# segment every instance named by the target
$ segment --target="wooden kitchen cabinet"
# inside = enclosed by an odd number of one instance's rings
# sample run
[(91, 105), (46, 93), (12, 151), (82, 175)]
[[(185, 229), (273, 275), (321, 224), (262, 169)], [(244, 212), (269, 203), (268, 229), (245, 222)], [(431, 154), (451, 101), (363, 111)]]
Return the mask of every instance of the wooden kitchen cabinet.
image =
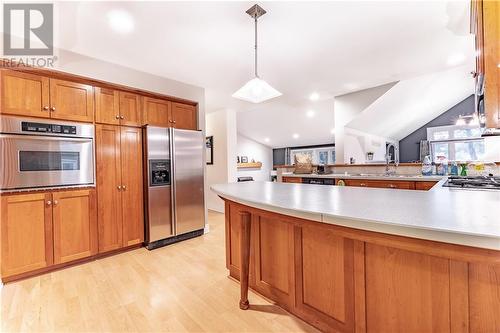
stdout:
[(140, 127), (142, 124), (142, 112), (141, 107), (140, 96), (136, 94), (122, 91), (120, 91), (119, 94), (120, 118), (120, 124), (126, 126), (135, 126)]
[(282, 180), (283, 182), (288, 183), (302, 183), (302, 178), (300, 177), (283, 177)]
[(68, 81), (50, 78), (49, 83), (50, 81), (50, 118), (74, 121), (93, 122), (94, 118), (94, 102), (93, 87), (89, 85)]
[(24, 116), (50, 118), (49, 103), (49, 79), (43, 76), (8, 70), (1, 70), (1, 104), (0, 113)]
[(14, 115), (57, 119), (75, 121), (92, 122), (94, 117), (94, 102), (93, 87), (89, 85), (68, 81), (50, 78), (39, 75), (9, 70), (2, 70), (1, 73), (2, 78), (1, 83), (1, 113)]
[(103, 88), (99, 87), (95, 87), (95, 102), (96, 100), (95, 121), (98, 123), (110, 124), (115, 125), (120, 125), (120, 100), (119, 91), (111, 89)]
[(491, 128), (500, 128), (500, 1), (483, 1), (483, 29), (485, 86), (485, 101), (486, 127)]
[(142, 243), (144, 239), (144, 219), (143, 198), (142, 143), (141, 128), (121, 127), (121, 141), (120, 145), (121, 149), (122, 201), (123, 233), (123, 246), (129, 246)]
[(150, 125), (164, 127), (171, 127), (171, 102), (166, 100), (159, 99), (148, 97), (143, 97), (144, 123)]
[[(493, 1), (473, 0), (471, 3), (471, 29), (473, 34), (475, 34), (476, 57), (476, 74), (484, 74), (484, 104), (487, 128), (500, 128), (500, 35), (500, 5), (499, 1)], [(476, 76), (476, 81), (479, 77), (480, 76)]]
[(436, 185), (437, 182), (433, 181), (416, 181), (415, 184), (415, 190), (425, 190), (425, 191), (429, 190)]
[(53, 261), (52, 220), (51, 193), (37, 193), (35, 194), (29, 194), (5, 196), (1, 196), (1, 276), (4, 278), (51, 266)]
[(121, 186), (121, 173), (120, 142), (121, 132), (119, 126), (101, 125), (96, 125), (96, 175), (98, 203), (97, 211), (98, 213), (98, 228), (99, 250), (100, 253), (117, 249), (122, 247), (122, 199), (120, 194)]
[(171, 108), (171, 119), (173, 122), (173, 127), (180, 129), (196, 130), (198, 126), (197, 125), (197, 111), (196, 106), (181, 103), (177, 103), (173, 102)]
[[(263, 210), (225, 200), (226, 265), (232, 278), (241, 279), (241, 262), (249, 262), (249, 287), (323, 332), (500, 332), (500, 295), (498, 251), (432, 241), (363, 230), (327, 223), (320, 223)], [(241, 244), (243, 236), (242, 220), (245, 215), (251, 218), (251, 227), (249, 256), (243, 258)]]
[(142, 116), (140, 99), (139, 95), (132, 93), (105, 88), (95, 87), (96, 112), (95, 121), (98, 123), (115, 125), (134, 126), (140, 127), (142, 124)]
[(375, 180), (369, 180), (349, 179), (344, 180), (346, 186), (364, 187), (377, 188), (403, 189), (411, 190), (415, 190), (415, 182), (411, 181), (407, 181)]
[(96, 125), (96, 154), (97, 176), (98, 214), (98, 226), (99, 252), (105, 252), (140, 243), (144, 240), (144, 224), (142, 176), (142, 136), (140, 128), (114, 126), (110, 125)]
[(58, 192), (53, 193), (52, 198), (53, 216), (54, 264), (64, 263), (92, 256), (97, 253), (98, 247), (95, 190), (86, 189), (82, 190), (78, 190)]

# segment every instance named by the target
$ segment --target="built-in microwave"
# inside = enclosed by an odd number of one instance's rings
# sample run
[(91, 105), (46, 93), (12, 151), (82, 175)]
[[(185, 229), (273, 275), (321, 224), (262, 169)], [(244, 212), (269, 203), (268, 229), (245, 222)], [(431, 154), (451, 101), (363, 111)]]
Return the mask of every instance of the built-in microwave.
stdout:
[(9, 116), (2, 116), (0, 120), (0, 191), (15, 190), (87, 185), (91, 186), (95, 184), (94, 177), (95, 172), (94, 155), (94, 126), (90, 124), (84, 124), (69, 122), (58, 122), (50, 120)]

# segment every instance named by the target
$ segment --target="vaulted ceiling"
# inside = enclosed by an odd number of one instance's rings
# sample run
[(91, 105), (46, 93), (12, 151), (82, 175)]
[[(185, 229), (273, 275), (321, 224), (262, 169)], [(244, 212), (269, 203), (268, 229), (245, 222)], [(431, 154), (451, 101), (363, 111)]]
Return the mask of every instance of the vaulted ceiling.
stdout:
[[(398, 81), (463, 65), (470, 71), (473, 61), (473, 38), (468, 32), (468, 1), (360, 1), (304, 2), (264, 2), (260, 4), (268, 11), (259, 21), (259, 60), (261, 77), (283, 93), (282, 97), (257, 105), (232, 99), (231, 94), (253, 76), (253, 23), (245, 12), (254, 2), (60, 2), (55, 5), (59, 13), (57, 46), (79, 53), (206, 88), (206, 105), (208, 113), (226, 107), (241, 113), (239, 127), (247, 136), (271, 146), (295, 145), (332, 140), (333, 116), (333, 96), (391, 82)], [(110, 18), (118, 12), (126, 29), (114, 29)], [(308, 96), (313, 92), (319, 93), (319, 102), (309, 101)], [(292, 133), (300, 134), (298, 139), (292, 139)], [(307, 116), (308, 111), (315, 113), (312, 117)]]

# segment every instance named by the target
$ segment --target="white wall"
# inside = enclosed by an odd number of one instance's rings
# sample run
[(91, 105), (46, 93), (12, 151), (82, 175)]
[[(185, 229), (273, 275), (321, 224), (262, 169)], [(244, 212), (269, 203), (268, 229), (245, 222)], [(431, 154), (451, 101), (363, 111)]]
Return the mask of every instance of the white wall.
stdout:
[[(206, 119), (206, 136), (213, 136), (214, 153), (213, 164), (206, 167), (207, 173), (206, 179), (208, 187), (220, 183), (235, 182), (237, 177), (236, 172), (236, 144), (237, 140), (236, 127), (236, 115), (234, 111), (224, 109), (207, 114)], [(216, 194), (209, 190), (206, 195), (207, 208), (213, 210), (220, 212), (224, 212), (224, 203)]]
[(248, 169), (237, 169), (237, 177), (248, 176), (252, 177), (256, 181), (270, 181), (270, 175), (273, 165), (272, 149), (269, 147), (255, 141), (239, 133), (237, 134), (237, 156), (247, 156), (249, 162), (253, 159), (257, 162), (262, 162), (262, 166), (260, 169), (256, 168)]
[(387, 138), (374, 135), (357, 130), (345, 127), (344, 136), (344, 159), (347, 164), (352, 156), (355, 160), (356, 164), (363, 163), (369, 163), (370, 161), (366, 160), (366, 152), (373, 152), (374, 156), (373, 161), (385, 161), (386, 146), (386, 142), (394, 142), (394, 140)]
[(336, 164), (341, 164), (348, 163), (350, 160), (345, 160), (345, 156), (349, 155), (349, 152), (345, 152), (345, 126), (353, 119), (371, 104), (393, 87), (395, 83), (391, 83), (379, 86), (340, 96), (336, 96), (334, 102), (335, 128)]

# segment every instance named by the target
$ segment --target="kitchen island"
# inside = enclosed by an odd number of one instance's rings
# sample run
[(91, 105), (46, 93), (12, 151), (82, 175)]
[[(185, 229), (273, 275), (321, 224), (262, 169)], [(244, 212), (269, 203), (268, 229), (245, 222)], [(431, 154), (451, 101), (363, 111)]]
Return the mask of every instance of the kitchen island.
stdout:
[(304, 320), (324, 331), (351, 332), (500, 332), (500, 191), (451, 190), (440, 186), (444, 180), (430, 191), (419, 191), (259, 182), (215, 185), (211, 188), (226, 201), (226, 263), (231, 277), (241, 280), (241, 309), (248, 308), (248, 286)]

